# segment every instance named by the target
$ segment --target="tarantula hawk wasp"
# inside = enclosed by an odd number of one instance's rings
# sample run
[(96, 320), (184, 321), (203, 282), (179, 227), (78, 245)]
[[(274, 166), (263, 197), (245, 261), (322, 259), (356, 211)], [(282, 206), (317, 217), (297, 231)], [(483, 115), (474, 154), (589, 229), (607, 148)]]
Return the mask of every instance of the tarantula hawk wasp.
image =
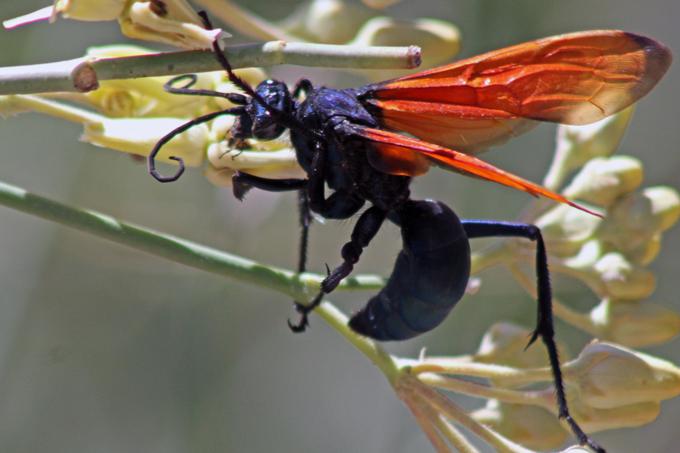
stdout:
[[(566, 34), (524, 43), (411, 75), (353, 89), (318, 88), (303, 79), (291, 92), (283, 82), (267, 79), (254, 89), (235, 74), (216, 40), (213, 51), (232, 83), (246, 94), (191, 89), (195, 76), (177, 76), (165, 86), (170, 93), (224, 97), (237, 106), (193, 119), (160, 139), (148, 157), (149, 173), (160, 182), (175, 181), (185, 169), (181, 158), (170, 157), (179, 163), (179, 170), (168, 178), (156, 171), (154, 159), (163, 145), (190, 127), (224, 115), (237, 116), (231, 135), (236, 142), (252, 137), (265, 140), (279, 137), (287, 128), (299, 163), (306, 173), (307, 179), (269, 179), (237, 171), (233, 178), (235, 196), (240, 200), (251, 187), (272, 192), (298, 191), (300, 195), (302, 233), (299, 270), (304, 271), (310, 210), (327, 219), (346, 219), (355, 215), (368, 201), (371, 205), (359, 215), (349, 241), (341, 248), (342, 263), (327, 274), (316, 297), (306, 305), (295, 302), (302, 319), (290, 328), (297, 332), (305, 330), (308, 315), (351, 271), (386, 219), (400, 227), (404, 245), (385, 287), (350, 319), (350, 327), (360, 334), (382, 341), (408, 339), (439, 326), (464, 293), (470, 274), (470, 239), (501, 236), (527, 239), (536, 242), (537, 324), (529, 344), (541, 337), (547, 349), (555, 385), (559, 417), (566, 421), (580, 442), (599, 452), (605, 451), (584, 432), (569, 413), (554, 334), (550, 280), (546, 250), (539, 227), (524, 223), (461, 219), (442, 201), (412, 199), (409, 188), (412, 177), (425, 173), (433, 164), (589, 211), (558, 194), (475, 158), (474, 153), (525, 131), (539, 121), (573, 124), (589, 124), (623, 109), (649, 92), (665, 73), (671, 62), (670, 50), (653, 39), (621, 31), (603, 30)], [(189, 81), (182, 87), (174, 86), (185, 79)], [(333, 192), (327, 197), (326, 186)]]

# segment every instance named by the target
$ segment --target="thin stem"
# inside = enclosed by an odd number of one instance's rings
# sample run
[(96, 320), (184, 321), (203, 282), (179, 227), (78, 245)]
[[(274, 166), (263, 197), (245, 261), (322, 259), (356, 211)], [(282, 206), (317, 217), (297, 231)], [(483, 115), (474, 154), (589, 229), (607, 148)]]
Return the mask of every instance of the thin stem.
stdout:
[(399, 361), (403, 366), (409, 366), (410, 372), (415, 375), (419, 375), (423, 373), (437, 373), (453, 375), (458, 375), (500, 380), (508, 385), (518, 385), (552, 380), (552, 375), (549, 367), (522, 369), (499, 365), (469, 362), (443, 357), (429, 357), (418, 361), (411, 361), (411, 364), (405, 365), (408, 361)]
[(450, 444), (454, 446), (459, 453), (479, 453), (479, 451), (451, 424), (442, 416), (437, 414), (436, 418), (434, 421), (435, 425), (440, 433), (448, 440)]
[(506, 453), (530, 453), (530, 451), (507, 439), (490, 429), (476, 421), (449, 399), (435, 390), (420, 383), (413, 383), (414, 391), (431, 404), (442, 414), (451, 419), (479, 437), (499, 452)]
[(97, 113), (60, 102), (33, 95), (9, 95), (0, 99), (0, 113), (11, 113), (14, 111), (23, 111), (27, 110), (37, 112), (80, 124), (93, 124), (100, 123), (106, 120), (106, 117)]
[(456, 378), (448, 377), (433, 373), (423, 373), (418, 375), (418, 379), (426, 385), (467, 395), (487, 399), (496, 399), (506, 403), (539, 406), (554, 411), (554, 398), (551, 390), (547, 392), (543, 390), (515, 390), (489, 386)]
[(380, 369), (392, 385), (394, 385), (399, 375), (400, 371), (394, 359), (381, 347), (374, 341), (366, 337), (359, 335), (349, 328), (347, 316), (331, 303), (324, 301), (316, 308), (315, 313), (317, 314), (333, 328), (342, 335), (354, 346), (360, 351)]
[[(29, 192), (21, 188), (0, 182), (0, 204), (49, 220), (158, 256), (198, 269), (279, 291), (297, 300), (307, 300), (316, 293), (324, 276), (306, 273), (301, 274), (265, 265), (180, 238), (122, 222), (110, 216), (89, 210), (77, 209)], [(347, 317), (330, 303), (324, 302), (317, 310), (318, 315), (372, 361), (386, 376), (389, 382), (394, 382), (398, 373), (398, 369), (393, 359), (376, 342), (352, 332), (347, 323)], [(384, 283), (383, 278), (370, 276), (359, 276), (345, 279), (337, 289), (363, 289), (381, 287)]]
[(428, 404), (410, 394), (408, 395), (400, 395), (402, 400), (412, 413), (416, 421), (434, 448), (437, 453), (451, 453), (452, 451), (444, 440), (442, 430), (438, 430), (436, 425), (441, 418), (437, 412)]
[[(222, 69), (210, 50), (192, 50), (110, 58), (80, 58), (51, 63), (0, 68), (0, 94), (21, 94), (66, 91), (79, 91), (84, 92), (97, 89), (99, 81), (214, 71)], [(417, 46), (403, 47), (377, 47), (292, 43), (281, 41), (229, 46), (225, 51), (233, 68), (260, 67), (288, 64), (306, 66), (363, 69), (382, 69), (391, 68), (410, 69), (420, 65), (420, 50)]]
[[(90, 210), (80, 209), (31, 193), (19, 187), (0, 182), (0, 204), (49, 220), (143, 251), (198, 269), (262, 286), (281, 292), (289, 296), (305, 300), (317, 291), (324, 276), (307, 273), (298, 275), (291, 271), (269, 266), (170, 235), (120, 221), (110, 216)], [(341, 283), (338, 289), (364, 289), (381, 287), (384, 283), (384, 278), (373, 276), (356, 276)]]

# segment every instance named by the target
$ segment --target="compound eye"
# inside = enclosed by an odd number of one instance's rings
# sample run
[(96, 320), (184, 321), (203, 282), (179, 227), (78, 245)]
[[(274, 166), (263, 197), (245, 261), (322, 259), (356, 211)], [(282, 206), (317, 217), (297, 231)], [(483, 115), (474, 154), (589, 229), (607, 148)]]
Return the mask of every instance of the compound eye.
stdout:
[[(286, 85), (282, 82), (271, 80), (266, 80), (258, 85), (256, 91), (265, 101), (268, 105), (285, 114), (290, 114), (292, 110), (292, 100), (290, 94)], [(281, 135), (286, 128), (278, 122), (265, 107), (256, 102), (253, 102), (253, 136), (259, 139), (272, 139)]]

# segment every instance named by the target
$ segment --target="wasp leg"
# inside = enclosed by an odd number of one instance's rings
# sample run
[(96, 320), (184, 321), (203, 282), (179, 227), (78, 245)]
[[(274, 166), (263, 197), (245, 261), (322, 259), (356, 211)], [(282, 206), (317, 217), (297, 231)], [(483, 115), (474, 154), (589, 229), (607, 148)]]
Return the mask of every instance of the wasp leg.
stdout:
[(303, 93), (307, 94), (313, 91), (314, 88), (312, 82), (308, 79), (303, 78), (297, 82), (293, 90), (293, 98), (297, 98)]
[(346, 219), (356, 214), (366, 201), (356, 195), (343, 190), (336, 191), (326, 198), (324, 187), (326, 182), (325, 167), (325, 156), (326, 152), (322, 144), (317, 143), (316, 150), (308, 177), (308, 192), (309, 202), (311, 210), (328, 219)]
[(554, 336), (554, 329), (551, 288), (547, 256), (545, 246), (540, 229), (534, 225), (521, 223), (480, 220), (463, 220), (462, 223), (468, 238), (495, 237), (520, 237), (535, 241), (537, 246), (536, 255), (536, 265), (538, 302), (536, 327), (527, 346), (531, 344), (540, 336), (547, 350), (555, 386), (559, 417), (567, 422), (574, 434), (582, 445), (587, 444), (590, 448), (599, 453), (605, 453), (604, 449), (587, 435), (572, 417), (569, 412), (559, 358)]
[(298, 190), (298, 203), (299, 221), (301, 229), (298, 258), (298, 265), (297, 272), (301, 273), (306, 271), (306, 268), (308, 249), (309, 229), (312, 222), (311, 211), (310, 211), (308, 195), (306, 190)]
[(307, 305), (296, 304), (297, 310), (302, 316), (297, 324), (293, 324), (289, 322), (289, 327), (295, 332), (303, 332), (308, 324), (308, 314), (316, 308), (321, 302), (324, 295), (333, 291), (341, 281), (351, 273), (355, 265), (359, 260), (363, 250), (375, 236), (385, 220), (387, 213), (386, 211), (377, 207), (373, 206), (362, 213), (357, 222), (353, 230), (350, 241), (345, 244), (341, 250), (341, 255), (343, 259), (343, 263), (330, 272), (326, 278), (321, 282), (321, 290), (313, 300)]
[(257, 188), (261, 190), (272, 192), (279, 192), (299, 190), (304, 190), (307, 186), (307, 179), (273, 179), (265, 178), (241, 172), (237, 172), (232, 176), (233, 190), (233, 194), (238, 200), (242, 200), (247, 192), (252, 188)]

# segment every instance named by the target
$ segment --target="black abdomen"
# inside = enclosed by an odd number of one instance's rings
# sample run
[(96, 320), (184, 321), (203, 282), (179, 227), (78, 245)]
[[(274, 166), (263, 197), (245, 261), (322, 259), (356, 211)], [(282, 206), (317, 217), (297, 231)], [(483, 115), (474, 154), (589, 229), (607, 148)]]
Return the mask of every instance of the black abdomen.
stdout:
[(468, 239), (457, 215), (442, 202), (427, 200), (418, 201), (408, 200), (392, 217), (402, 230), (403, 246), (387, 284), (377, 295), (370, 299), (367, 305), (352, 317), (350, 327), (358, 333), (379, 340), (405, 340), (430, 330), (440, 324), (464, 293), (470, 275), (470, 251)]

